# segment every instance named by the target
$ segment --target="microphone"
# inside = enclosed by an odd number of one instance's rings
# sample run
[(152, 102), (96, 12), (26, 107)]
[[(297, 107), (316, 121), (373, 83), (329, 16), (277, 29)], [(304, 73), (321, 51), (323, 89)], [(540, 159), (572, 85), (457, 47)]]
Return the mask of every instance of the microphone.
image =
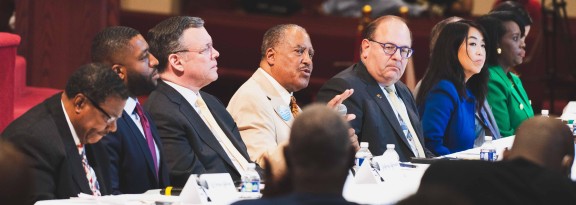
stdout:
[(343, 104), (338, 104), (337, 108), (337, 112), (341, 115), (344, 116), (347, 114), (347, 107)]

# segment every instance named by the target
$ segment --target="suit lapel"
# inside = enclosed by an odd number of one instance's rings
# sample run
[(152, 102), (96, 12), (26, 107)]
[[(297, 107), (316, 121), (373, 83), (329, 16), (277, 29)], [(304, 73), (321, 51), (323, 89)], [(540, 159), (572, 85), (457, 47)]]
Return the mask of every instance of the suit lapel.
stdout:
[[(153, 159), (150, 151), (148, 147), (148, 144), (145, 138), (140, 131), (135, 123), (127, 112), (123, 111), (123, 115), (121, 119), (122, 123), (124, 123), (127, 128), (132, 132), (132, 135), (130, 135), (136, 143), (141, 151), (142, 155), (146, 158), (146, 160), (149, 170), (153, 173), (157, 172), (155, 171)], [(149, 116), (148, 119), (150, 119)]]
[(519, 100), (518, 101), (524, 105), (523, 112), (527, 115), (525, 116), (529, 117), (533, 115), (533, 111), (531, 105), (527, 96), (525, 92), (521, 92), (519, 91), (524, 91), (524, 88), (523, 88), (519, 78), (516, 76), (512, 74), (509, 75), (513, 76), (511, 78), (514, 83), (514, 84), (516, 87), (513, 92), (515, 97)]
[(284, 120), (281, 115), (281, 107), (286, 107), (289, 111), (289, 105), (285, 104), (282, 99), (280, 95), (276, 90), (274, 87), (264, 75), (262, 72), (266, 72), (264, 71), (259, 70), (252, 75), (252, 79), (256, 81), (258, 85), (261, 85), (261, 87), (266, 94), (274, 110), (277, 117), (289, 128), (291, 128), (291, 126), (295, 118), (291, 116), (289, 120)]
[[(209, 106), (208, 107), (214, 118), (222, 130), (226, 135), (226, 136), (231, 142), (236, 149), (242, 154), (244, 158), (250, 161), (250, 159), (247, 152), (242, 151), (247, 149), (245, 148), (247, 147), (242, 147), (245, 146), (236, 139), (238, 138), (232, 137), (235, 135), (232, 133), (232, 129), (227, 126), (222, 118), (222, 114), (219, 113), (214, 110)], [(231, 161), (230, 160), (230, 164), (234, 167)], [(212, 102), (214, 103), (208, 103), (210, 104), (214, 104), (217, 102)], [(210, 99), (207, 100), (210, 101)], [(226, 114), (228, 113), (223, 113)]]
[(51, 103), (47, 104), (51, 107), (48, 108), (54, 117), (55, 123), (60, 134), (61, 139), (63, 143), (66, 154), (66, 158), (73, 180), (77, 186), (76, 190), (80, 190), (82, 192), (91, 194), (92, 190), (90, 189), (88, 180), (86, 176), (86, 173), (82, 164), (82, 159), (80, 155), (77, 147), (75, 143), (64, 114), (61, 104), (61, 95), (56, 95), (50, 99)]
[[(185, 117), (188, 121), (189, 126), (192, 127), (196, 134), (204, 143), (213, 150), (227, 163), (236, 170), (231, 160), (227, 155), (222, 147), (214, 135), (196, 111), (186, 100), (182, 95), (163, 81), (159, 81), (158, 89), (162, 89), (171, 100), (179, 106), (179, 110)], [(206, 102), (210, 111), (210, 102)]]
[(367, 91), (370, 96), (375, 102), (379, 107), (388, 120), (388, 121), (402, 141), (409, 147), (409, 144), (403, 132), (397, 117), (394, 111), (383, 92), (378, 83), (371, 77), (363, 63), (358, 63), (357, 68), (360, 76), (367, 84), (367, 88), (366, 86)]

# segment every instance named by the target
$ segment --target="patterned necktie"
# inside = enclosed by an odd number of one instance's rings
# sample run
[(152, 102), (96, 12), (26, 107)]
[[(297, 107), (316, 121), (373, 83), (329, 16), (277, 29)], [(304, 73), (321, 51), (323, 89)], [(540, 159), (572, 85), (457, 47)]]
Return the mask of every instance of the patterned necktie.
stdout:
[(397, 112), (400, 125), (404, 124), (404, 125), (407, 129), (407, 133), (405, 130), (404, 132), (405, 136), (407, 139), (412, 150), (416, 157), (426, 158), (425, 157), (425, 155), (424, 150), (415, 132), (411, 123), (405, 123), (404, 119), (410, 119), (400, 110), (399, 99), (395, 92), (390, 86), (386, 87), (385, 88), (389, 95), (394, 108)]
[(294, 96), (291, 96), (290, 106), (291, 112), (294, 118), (299, 114), (299, 110), (296, 100)]
[(82, 158), (82, 163), (85, 173), (86, 171), (86, 176), (89, 183), (89, 186), (94, 196), (101, 196), (101, 194), (99, 190), (99, 185), (95, 172), (89, 164), (86, 156), (84, 146), (79, 144), (78, 149)]
[(157, 155), (153, 137), (148, 119), (144, 113), (142, 108), (140, 104), (138, 102), (136, 105), (136, 111), (138, 116), (139, 116), (144, 132), (148, 147), (153, 159), (154, 168), (155, 168), (156, 177), (158, 177), (158, 172)]

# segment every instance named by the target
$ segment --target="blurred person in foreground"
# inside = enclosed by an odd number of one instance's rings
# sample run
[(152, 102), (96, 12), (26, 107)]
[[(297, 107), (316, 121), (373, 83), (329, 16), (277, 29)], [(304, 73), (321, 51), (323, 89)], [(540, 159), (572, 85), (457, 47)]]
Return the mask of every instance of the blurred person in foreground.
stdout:
[(557, 119), (545, 117), (536, 117), (524, 121), (519, 127), (511, 149), (503, 151), (503, 160), (498, 162), (492, 162), (473, 160), (451, 161), (442, 161), (432, 164), (426, 171), (422, 177), (419, 192), (430, 186), (443, 186), (460, 192), (477, 204), (576, 204), (576, 183), (569, 178), (574, 156), (574, 138), (567, 126)]
[(0, 201), (2, 204), (17, 205), (30, 205), (34, 204), (30, 200), (33, 188), (33, 184), (30, 166), (27, 158), (9, 142), (0, 139)]
[[(234, 204), (240, 205), (245, 204), (357, 204), (345, 200), (342, 195), (343, 187), (350, 169), (354, 164), (355, 149), (350, 143), (348, 132), (349, 125), (341, 115), (325, 105), (314, 104), (306, 107), (303, 111), (295, 120), (291, 132), (288, 146), (284, 150), (287, 162), (287, 172), (283, 179), (286, 184), (267, 184), (266, 189), (282, 189), (285, 195), (254, 200), (241, 201)], [(267, 192), (274, 192), (279, 190), (267, 190)]]

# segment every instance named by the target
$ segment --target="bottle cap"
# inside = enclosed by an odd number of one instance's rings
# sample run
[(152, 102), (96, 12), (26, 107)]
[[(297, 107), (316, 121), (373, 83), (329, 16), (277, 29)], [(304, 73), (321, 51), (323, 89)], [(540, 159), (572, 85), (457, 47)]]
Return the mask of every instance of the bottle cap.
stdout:
[(367, 142), (361, 142), (360, 145), (361, 148), (368, 148), (369, 147), (369, 143)]
[(388, 144), (385, 146), (389, 149), (394, 149), (395, 148), (395, 144)]
[(492, 141), (492, 136), (485, 136), (484, 139), (486, 141)]
[(549, 115), (549, 110), (543, 110), (545, 109), (541, 110), (541, 115)]

